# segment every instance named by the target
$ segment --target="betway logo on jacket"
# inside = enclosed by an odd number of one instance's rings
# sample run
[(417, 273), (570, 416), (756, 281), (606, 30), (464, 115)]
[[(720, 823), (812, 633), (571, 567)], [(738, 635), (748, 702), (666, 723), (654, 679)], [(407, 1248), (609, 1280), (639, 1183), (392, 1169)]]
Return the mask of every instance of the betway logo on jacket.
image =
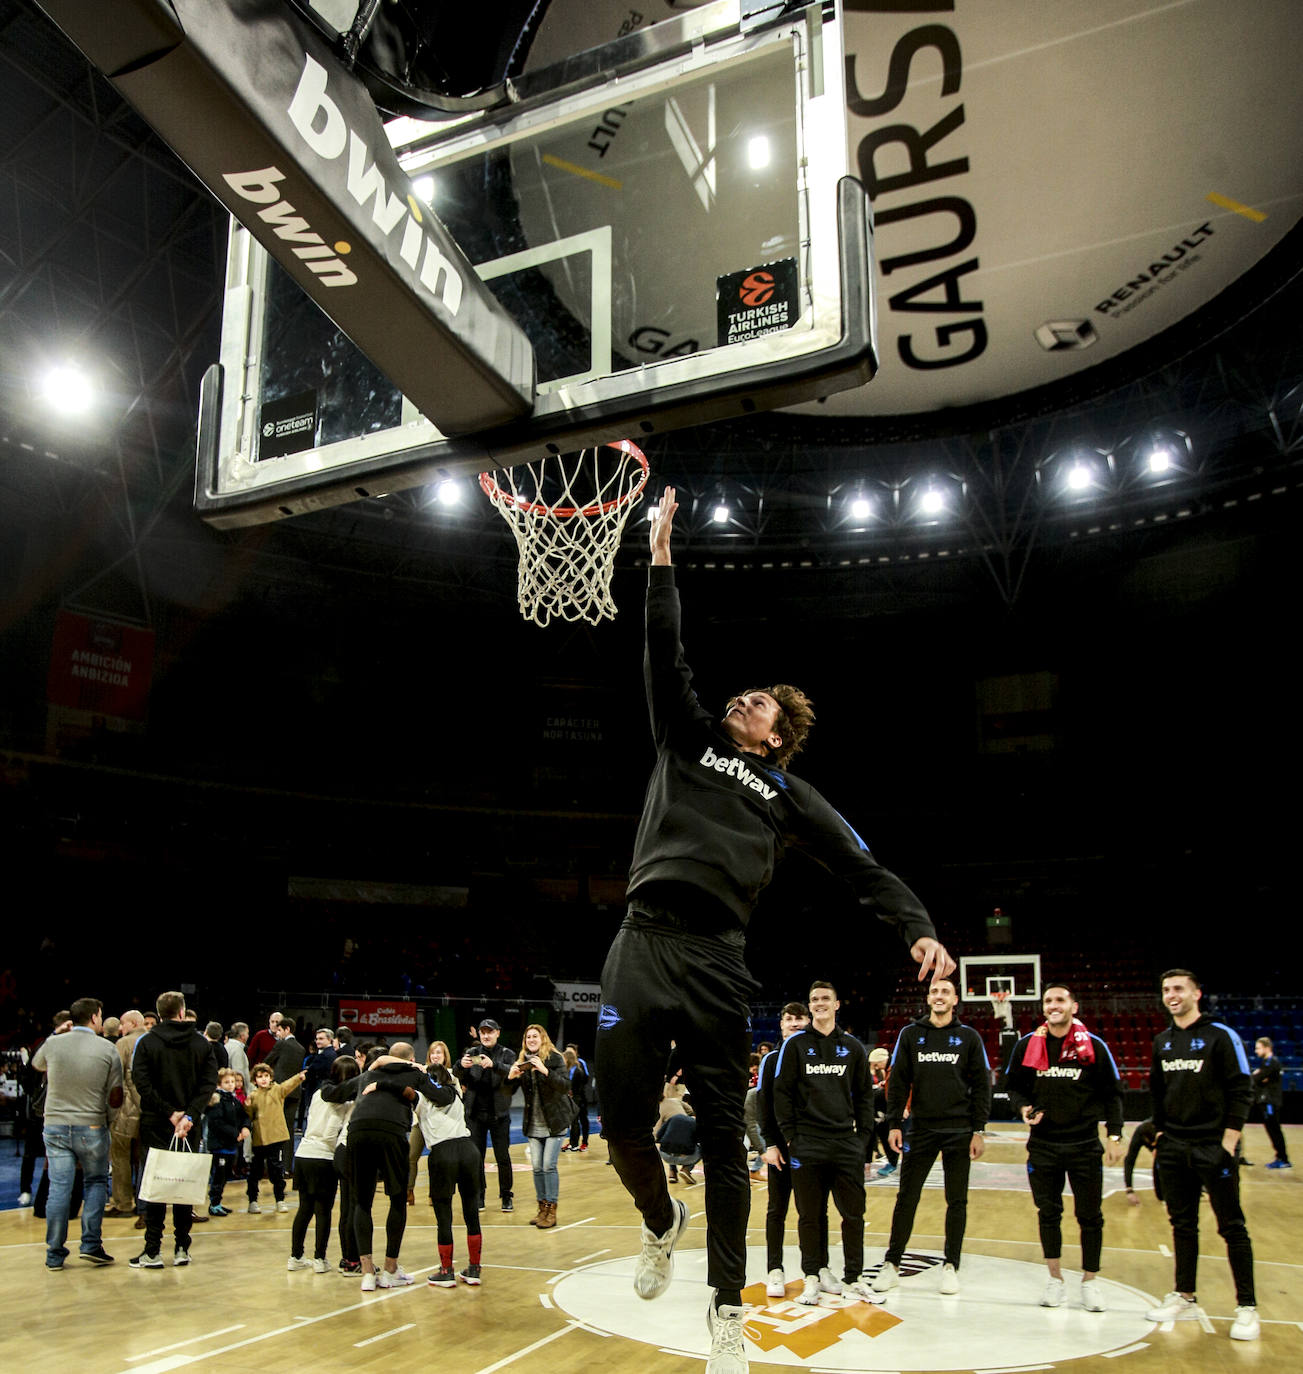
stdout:
[[(347, 123), (337, 103), (327, 93), (327, 70), (305, 53), (303, 70), (286, 114), (308, 148), (324, 161), (334, 161), (347, 153), (347, 191), (360, 207), (372, 201), (371, 219), (386, 237), (402, 229), (398, 255), (418, 276), (420, 286), (453, 316), (457, 316), (465, 287), (457, 267), (422, 228), (423, 220), (418, 204), (401, 187), (402, 195), (391, 190), (364, 138)], [(223, 179), (237, 195), (252, 203), (267, 206), (257, 214), (282, 239), (296, 245), (292, 250), (327, 287), (355, 286), (359, 278), (341, 260), (350, 250), (348, 242), (327, 243), (282, 195), (278, 186), (286, 173), (274, 166), (224, 175)]]
[(723, 774), (737, 778), (742, 784), (758, 792), (767, 800), (773, 799), (777, 794), (776, 789), (767, 786), (757, 774), (753, 773), (737, 758), (727, 758), (717, 755), (708, 744), (699, 762), (701, 766)]
[(938, 1063), (957, 1064), (960, 1056), (956, 1053), (942, 1052), (921, 1052), (916, 1055), (916, 1063)]
[(846, 1064), (838, 1064), (806, 1063), (804, 1067), (807, 1075), (824, 1075), (843, 1076), (847, 1068)]
[(1076, 1080), (1080, 1078), (1082, 1071), (1080, 1067), (1075, 1067), (1058, 1065), (1053, 1067), (1037, 1070), (1037, 1076), (1041, 1077)]
[(1186, 1058), (1162, 1059), (1162, 1066), (1165, 1071), (1186, 1070), (1199, 1073), (1204, 1066), (1205, 1061), (1201, 1059)]

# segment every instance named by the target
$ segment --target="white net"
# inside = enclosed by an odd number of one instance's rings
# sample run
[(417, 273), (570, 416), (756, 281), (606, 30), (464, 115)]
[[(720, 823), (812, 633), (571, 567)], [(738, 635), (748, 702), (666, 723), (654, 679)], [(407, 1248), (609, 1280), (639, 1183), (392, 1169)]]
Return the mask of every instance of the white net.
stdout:
[(518, 599), (522, 616), (544, 627), (553, 618), (594, 623), (615, 616), (617, 610), (610, 591), (615, 556), (626, 521), (640, 498), (648, 476), (648, 462), (633, 443), (622, 439), (571, 455), (556, 455), (494, 473), (481, 473), (479, 482), (513, 532), (519, 552)]

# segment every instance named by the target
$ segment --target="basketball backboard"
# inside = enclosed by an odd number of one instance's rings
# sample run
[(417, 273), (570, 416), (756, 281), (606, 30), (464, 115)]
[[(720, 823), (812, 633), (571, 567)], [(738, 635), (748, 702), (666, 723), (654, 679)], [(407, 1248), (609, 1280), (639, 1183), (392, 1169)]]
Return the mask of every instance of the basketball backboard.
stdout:
[(996, 993), (1007, 993), (1009, 1002), (1039, 1002), (1041, 997), (1040, 955), (1003, 955), (965, 956), (960, 957), (959, 988), (961, 1001), (970, 1002), (990, 1001)]
[(536, 385), (531, 413), (474, 433), (444, 434), (336, 328), (238, 223), (232, 222), (220, 368), (209, 370), (202, 410), (195, 508), (214, 525), (252, 524), (452, 476), (810, 399), (869, 380), (875, 367), (867, 201), (848, 171), (839, 6), (772, 7), (756, 18), (737, 0), (719, 0), (530, 75), (517, 104), (438, 124), (399, 118), (389, 125), (390, 138), (415, 195), (431, 209), (534, 350)]

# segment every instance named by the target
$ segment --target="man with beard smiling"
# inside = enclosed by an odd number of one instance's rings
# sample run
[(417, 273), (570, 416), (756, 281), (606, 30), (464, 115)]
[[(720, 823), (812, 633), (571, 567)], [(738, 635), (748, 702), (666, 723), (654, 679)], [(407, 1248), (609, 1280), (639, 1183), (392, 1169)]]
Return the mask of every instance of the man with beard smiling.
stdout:
[[(1081, 1304), (1086, 1311), (1102, 1312), (1106, 1307), (1098, 1280), (1104, 1222), (1102, 1204), (1104, 1154), (1110, 1167), (1118, 1164), (1122, 1151), (1123, 1106), (1117, 1067), (1105, 1042), (1088, 1032), (1077, 1016), (1079, 1008), (1066, 984), (1050, 983), (1043, 990), (1044, 1025), (1016, 1045), (1010, 1057), (1006, 1079), (1012, 1106), (1030, 1128), (1027, 1169), (1033, 1198), (1038, 1210), (1040, 1238), (1050, 1277), (1040, 1305), (1060, 1307), (1066, 1290), (1061, 1273), (1063, 1192), (1065, 1181), (1071, 1186), (1082, 1249)], [(1108, 1151), (1101, 1148), (1098, 1136), (1099, 1120), (1107, 1121)]]

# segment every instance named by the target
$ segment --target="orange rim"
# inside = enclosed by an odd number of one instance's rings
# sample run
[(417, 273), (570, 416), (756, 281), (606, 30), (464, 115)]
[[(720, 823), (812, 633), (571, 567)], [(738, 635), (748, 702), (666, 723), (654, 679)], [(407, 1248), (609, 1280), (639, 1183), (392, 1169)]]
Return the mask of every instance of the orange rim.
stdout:
[(481, 488), (495, 503), (499, 501), (524, 513), (536, 515), (548, 515), (554, 518), (567, 519), (577, 517), (588, 518), (601, 514), (606, 514), (622, 505), (630, 502), (642, 492), (649, 478), (649, 463), (642, 451), (629, 440), (607, 441), (597, 446), (618, 449), (638, 462), (642, 470), (641, 477), (634, 488), (609, 501), (597, 502), (582, 508), (574, 506), (552, 506), (536, 501), (524, 501), (499, 486), (490, 471), (478, 474)]

